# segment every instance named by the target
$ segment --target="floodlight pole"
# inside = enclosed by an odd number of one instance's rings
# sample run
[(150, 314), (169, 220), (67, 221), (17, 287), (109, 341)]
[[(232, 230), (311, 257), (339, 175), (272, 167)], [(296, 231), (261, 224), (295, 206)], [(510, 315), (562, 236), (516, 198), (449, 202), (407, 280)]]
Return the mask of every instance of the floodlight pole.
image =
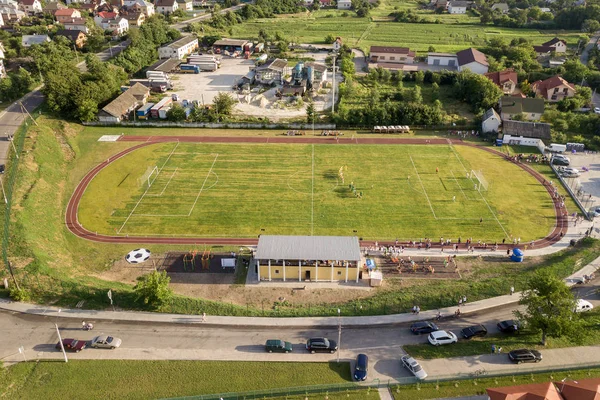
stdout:
[(341, 311), (338, 307), (337, 311), (338, 315), (338, 341), (337, 358), (337, 362), (339, 365), (340, 361), (341, 341), (341, 335), (342, 331), (341, 318), (340, 313), (341, 315)]
[(64, 347), (60, 333), (59, 329), (57, 324), (55, 322), (55, 326), (56, 330), (59, 340), (60, 346), (64, 356), (65, 363), (69, 362), (68, 361), (67, 355), (65, 350)]

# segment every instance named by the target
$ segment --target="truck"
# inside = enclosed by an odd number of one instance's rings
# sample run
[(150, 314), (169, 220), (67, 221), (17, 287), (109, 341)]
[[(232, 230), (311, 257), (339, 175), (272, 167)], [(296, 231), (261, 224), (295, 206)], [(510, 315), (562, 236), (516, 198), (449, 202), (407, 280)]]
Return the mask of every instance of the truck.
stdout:
[(136, 117), (141, 120), (143, 120), (147, 119), (150, 113), (151, 108), (156, 104), (154, 103), (147, 103), (147, 104), (139, 108), (136, 112)]
[(204, 62), (216, 62), (220, 66), (221, 62), (220, 58), (213, 55), (192, 55), (187, 58), (188, 64), (196, 64)]
[(192, 73), (196, 74), (200, 73), (200, 67), (199, 69), (198, 65), (188, 64), (182, 64), (178, 67), (180, 68), (180, 72), (185, 73)]
[(197, 64), (201, 71), (215, 71), (218, 69), (218, 65), (214, 62), (205, 62)]
[(560, 144), (556, 144), (552, 143), (547, 149), (551, 152), (556, 153), (562, 153), (566, 151), (568, 146)]
[(146, 71), (146, 78), (156, 77), (161, 78), (167, 79), (168, 78), (166, 73), (161, 71)]
[(172, 100), (171, 97), (166, 97), (162, 99), (152, 107), (151, 106), (150, 115), (153, 118), (159, 118), (159, 110), (164, 107), (170, 104), (171, 104)]
[(158, 110), (159, 114), (159, 118), (162, 119), (166, 119), (167, 117), (167, 113), (170, 109), (172, 107), (168, 106), (166, 106)]

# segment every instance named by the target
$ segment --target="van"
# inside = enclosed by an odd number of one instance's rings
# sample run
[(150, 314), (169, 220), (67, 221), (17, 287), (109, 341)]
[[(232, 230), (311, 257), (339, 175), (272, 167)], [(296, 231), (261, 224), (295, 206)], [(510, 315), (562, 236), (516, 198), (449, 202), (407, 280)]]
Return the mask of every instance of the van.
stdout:
[(593, 304), (587, 301), (582, 299), (578, 299), (576, 305), (575, 312), (579, 313), (589, 311), (593, 309)]

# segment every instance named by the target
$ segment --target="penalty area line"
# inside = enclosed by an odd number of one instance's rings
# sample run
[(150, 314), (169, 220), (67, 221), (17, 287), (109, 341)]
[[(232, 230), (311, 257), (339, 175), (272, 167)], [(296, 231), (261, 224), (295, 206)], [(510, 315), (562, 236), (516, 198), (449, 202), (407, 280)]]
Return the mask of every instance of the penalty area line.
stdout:
[(423, 184), (415, 164), (412, 158), (413, 157), (409, 155), (411, 162), (416, 173), (423, 191), (423, 193), (425, 196), (429, 205), (433, 215), (436, 220), (438, 219), (433, 208), (429, 198)]
[(209, 176), (210, 176), (216, 162), (218, 158), (219, 154), (217, 153), (209, 170), (198, 193), (192, 206), (187, 216), (189, 217), (193, 211), (202, 192), (203, 191)]

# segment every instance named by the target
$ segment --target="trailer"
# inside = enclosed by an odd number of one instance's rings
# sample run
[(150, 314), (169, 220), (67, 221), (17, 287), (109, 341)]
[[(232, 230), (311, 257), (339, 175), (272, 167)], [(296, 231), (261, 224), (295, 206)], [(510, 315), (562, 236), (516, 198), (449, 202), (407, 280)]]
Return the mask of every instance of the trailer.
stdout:
[(172, 100), (171, 97), (166, 97), (162, 99), (152, 107), (151, 106), (150, 115), (153, 118), (159, 118), (159, 110), (168, 105), (171, 104)]
[(562, 153), (566, 151), (568, 146), (560, 144), (556, 144), (552, 143), (549, 147), (548, 149), (550, 152), (557, 153)]
[(153, 78), (155, 77), (167, 79), (168, 78), (166, 73), (161, 71), (146, 71), (146, 78)]
[(197, 64), (201, 62), (215, 62), (220, 65), (221, 61), (220, 57), (218, 57), (214, 55), (192, 55), (187, 58), (188, 64)]
[(202, 72), (203, 71), (215, 71), (218, 69), (218, 65), (216, 63), (212, 62), (206, 62), (204, 63), (196, 64)]
[(186, 64), (181, 64), (179, 68), (181, 73), (192, 73), (196, 74), (200, 73), (200, 67), (199, 69), (198, 65)]
[(166, 119), (167, 117), (167, 113), (170, 109), (172, 107), (168, 106), (166, 106), (158, 110), (160, 120), (161, 119)]
[(174, 87), (173, 86), (172, 82), (168, 79), (154, 78), (150, 78), (152, 79), (149, 79), (151, 85), (162, 85), (166, 86), (167, 89), (171, 89)]
[(154, 103), (147, 103), (147, 104), (143, 106), (136, 111), (136, 117), (139, 119), (144, 120), (148, 118), (151, 108), (156, 104)]

